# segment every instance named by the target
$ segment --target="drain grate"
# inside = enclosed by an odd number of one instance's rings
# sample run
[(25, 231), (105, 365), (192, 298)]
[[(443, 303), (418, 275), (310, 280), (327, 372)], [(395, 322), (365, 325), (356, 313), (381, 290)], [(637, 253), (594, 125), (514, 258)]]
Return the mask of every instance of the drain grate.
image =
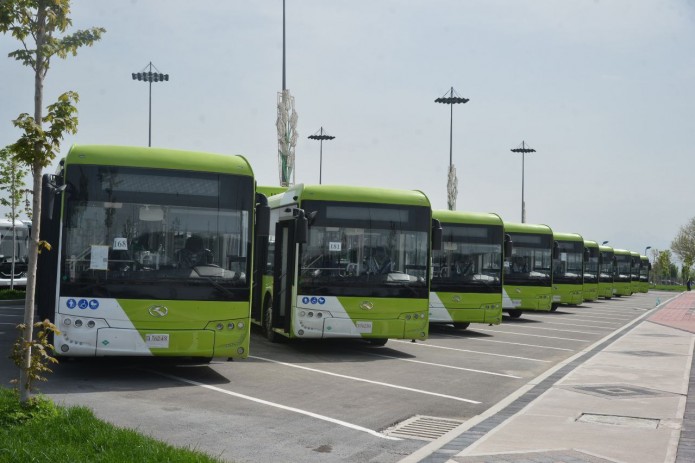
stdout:
[(390, 436), (432, 441), (444, 435), (450, 431), (461, 425), (464, 421), (428, 416), (416, 415), (384, 431), (385, 434)]
[(660, 422), (659, 419), (644, 418), (614, 415), (609, 415), (591, 414), (583, 413), (576, 421), (580, 422), (598, 424), (617, 426), (642, 428), (657, 429)]

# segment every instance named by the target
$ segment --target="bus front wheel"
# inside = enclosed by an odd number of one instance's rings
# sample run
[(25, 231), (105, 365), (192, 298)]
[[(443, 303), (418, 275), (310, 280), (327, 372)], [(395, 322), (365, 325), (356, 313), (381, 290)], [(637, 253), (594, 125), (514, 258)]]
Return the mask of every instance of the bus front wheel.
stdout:
[(553, 303), (551, 306), (550, 312), (554, 312), (558, 309), (559, 305), (558, 303)]
[(278, 335), (273, 331), (272, 316), (272, 302), (269, 298), (265, 304), (263, 316), (263, 330), (266, 337), (270, 342), (278, 342)]
[(522, 313), (523, 312), (519, 309), (513, 309), (508, 311), (508, 314), (510, 318), (517, 318), (521, 317)]
[(388, 339), (386, 338), (372, 338), (374, 339), (369, 339), (369, 343), (373, 346), (383, 346), (387, 343)]
[(467, 329), (470, 325), (470, 323), (468, 322), (456, 322), (454, 323), (453, 324), (454, 328), (458, 329), (463, 330)]

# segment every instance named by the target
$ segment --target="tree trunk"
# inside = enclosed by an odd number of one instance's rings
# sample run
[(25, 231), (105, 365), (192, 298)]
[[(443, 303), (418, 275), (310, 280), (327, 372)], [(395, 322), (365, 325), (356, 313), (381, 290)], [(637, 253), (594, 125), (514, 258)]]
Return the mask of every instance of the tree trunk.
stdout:
[[(33, 331), (35, 304), (36, 274), (40, 228), (41, 205), (42, 171), (40, 147), (37, 143), (35, 148), (34, 161), (32, 166), (33, 182), (33, 202), (32, 228), (28, 252), (29, 256), (27, 272), (27, 278), (24, 321), (25, 326), (24, 339), (27, 347), (20, 371), (19, 383), (20, 401), (25, 404), (31, 395), (27, 387), (28, 372), (31, 367), (31, 345), (33, 338)], [(35, 81), (35, 97), (34, 120), (40, 127), (43, 123), (42, 116), (43, 84), (45, 63), (43, 47), (46, 39), (46, 6), (39, 6), (37, 14), (36, 54)]]

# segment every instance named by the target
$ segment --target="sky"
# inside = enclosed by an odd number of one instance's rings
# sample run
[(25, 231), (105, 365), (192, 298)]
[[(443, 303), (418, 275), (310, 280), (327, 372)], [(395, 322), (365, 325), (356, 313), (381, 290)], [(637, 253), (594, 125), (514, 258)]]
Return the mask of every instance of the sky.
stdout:
[[(452, 88), (470, 102), (453, 107), (453, 160), (458, 176), (457, 210), (497, 213), (508, 222), (521, 222), (522, 157), (509, 151), (524, 142), (537, 151), (525, 157), (526, 222), (549, 224), (555, 231), (580, 233), (584, 238), (643, 253), (646, 247), (666, 251), (679, 229), (695, 215), (695, 0), (286, 0), (286, 81), (298, 112), (295, 182), (314, 184), (319, 182), (319, 142), (306, 138), (322, 128), (336, 139), (323, 143), (322, 183), (422, 190), (436, 209), (445, 209), (449, 149), (450, 107), (433, 102)], [(148, 145), (148, 84), (131, 79), (151, 62), (171, 80), (152, 85), (152, 146), (240, 155), (249, 159), (260, 185), (279, 185), (276, 121), (278, 92), (282, 89), (282, 0), (228, 1), (195, 0), (72, 0), (73, 31), (97, 26), (107, 29), (101, 41), (65, 60), (54, 58), (45, 83), (45, 106), (67, 89), (79, 92), (79, 132), (64, 139), (61, 156), (74, 144)], [(33, 74), (6, 54), (20, 46), (11, 36), (0, 36), (0, 144), (10, 144), (20, 136), (10, 122), (23, 112), (33, 113)]]

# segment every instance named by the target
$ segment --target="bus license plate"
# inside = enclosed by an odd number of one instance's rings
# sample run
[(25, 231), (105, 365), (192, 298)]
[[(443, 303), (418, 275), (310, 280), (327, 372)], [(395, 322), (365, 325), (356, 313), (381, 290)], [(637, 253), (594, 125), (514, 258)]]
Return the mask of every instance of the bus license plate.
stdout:
[(561, 296), (557, 295), (553, 295), (552, 299), (554, 303), (555, 302), (560, 302), (561, 300)]
[(169, 334), (146, 334), (145, 339), (146, 344), (148, 348), (169, 348)]
[(358, 333), (365, 334), (371, 334), (372, 332), (372, 328), (373, 322), (369, 321), (357, 321), (355, 325)]

